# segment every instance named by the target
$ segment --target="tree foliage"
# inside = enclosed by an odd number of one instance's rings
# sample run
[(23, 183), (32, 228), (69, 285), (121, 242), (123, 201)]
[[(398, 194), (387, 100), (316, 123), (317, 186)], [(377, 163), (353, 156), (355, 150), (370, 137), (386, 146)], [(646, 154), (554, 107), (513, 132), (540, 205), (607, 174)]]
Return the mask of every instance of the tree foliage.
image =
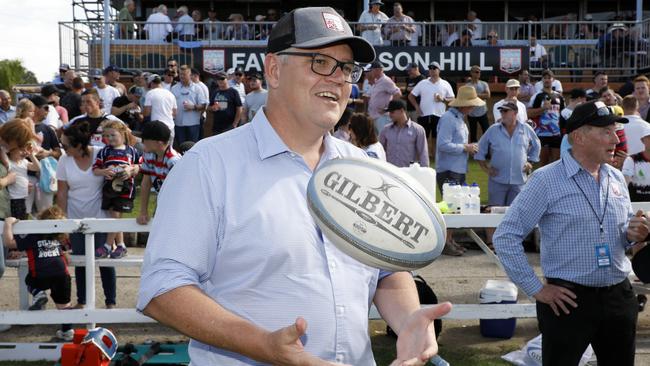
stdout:
[(0, 61), (0, 89), (7, 90), (9, 91), (15, 84), (37, 84), (38, 82), (33, 72), (28, 70), (22, 65), (22, 60), (13, 59), (15, 60), (5, 59)]

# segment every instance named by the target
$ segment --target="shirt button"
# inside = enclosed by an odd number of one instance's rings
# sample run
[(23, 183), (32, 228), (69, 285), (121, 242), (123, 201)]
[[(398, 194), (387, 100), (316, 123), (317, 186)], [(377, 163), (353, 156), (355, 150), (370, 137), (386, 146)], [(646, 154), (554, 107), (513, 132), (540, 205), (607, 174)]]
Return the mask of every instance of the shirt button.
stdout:
[(341, 354), (337, 354), (336, 357), (336, 362), (341, 363), (343, 363), (344, 359), (344, 356)]
[(336, 267), (336, 262), (332, 261), (330, 261), (329, 264), (331, 269), (335, 269)]
[(343, 306), (337, 306), (337, 313), (340, 315), (344, 314), (345, 311), (345, 307)]

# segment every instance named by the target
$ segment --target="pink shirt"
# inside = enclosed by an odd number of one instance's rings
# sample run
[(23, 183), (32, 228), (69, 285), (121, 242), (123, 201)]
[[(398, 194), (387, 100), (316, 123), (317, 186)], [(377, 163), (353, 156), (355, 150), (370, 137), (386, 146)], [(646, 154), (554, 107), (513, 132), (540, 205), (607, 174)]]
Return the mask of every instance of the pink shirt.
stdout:
[(372, 85), (370, 92), (370, 96), (368, 104), (368, 113), (371, 119), (377, 119), (385, 113), (385, 109), (392, 98), (394, 94), (399, 94), (400, 90), (392, 80), (384, 74)]

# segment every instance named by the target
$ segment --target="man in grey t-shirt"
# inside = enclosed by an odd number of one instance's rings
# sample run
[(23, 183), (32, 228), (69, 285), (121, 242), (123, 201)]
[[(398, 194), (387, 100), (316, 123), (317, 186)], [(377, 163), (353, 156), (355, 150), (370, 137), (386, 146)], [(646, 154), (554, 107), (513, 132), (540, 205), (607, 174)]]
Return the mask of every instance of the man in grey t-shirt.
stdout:
[(244, 104), (244, 111), (245, 109), (244, 118), (245, 122), (250, 122), (258, 110), (266, 104), (267, 96), (268, 91), (262, 88), (263, 77), (261, 73), (256, 71), (250, 73), (247, 77), (247, 81), (250, 91), (246, 96)]

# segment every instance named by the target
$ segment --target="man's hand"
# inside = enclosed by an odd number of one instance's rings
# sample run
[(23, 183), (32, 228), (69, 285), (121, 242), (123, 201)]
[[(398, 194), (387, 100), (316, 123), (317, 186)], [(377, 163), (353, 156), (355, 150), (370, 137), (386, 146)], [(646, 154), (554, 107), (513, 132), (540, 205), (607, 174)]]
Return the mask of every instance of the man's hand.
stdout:
[(16, 179), (16, 173), (14, 172), (9, 172), (5, 177), (6, 185), (9, 185), (15, 183)]
[(141, 225), (145, 225), (149, 222), (150, 218), (148, 214), (146, 213), (142, 213), (136, 218), (136, 222)]
[(632, 242), (639, 242), (644, 241), (648, 235), (649, 231), (648, 226), (648, 222), (642, 210), (638, 210), (634, 216), (630, 220), (627, 231), (627, 239)]
[(565, 304), (570, 304), (573, 308), (577, 308), (578, 304), (574, 300), (578, 297), (572, 291), (566, 288), (559, 286), (548, 284), (543, 286), (542, 290), (533, 296), (538, 301), (545, 303), (551, 307), (556, 316), (560, 315), (558, 307), (566, 314), (571, 313)]
[(307, 327), (307, 323), (302, 317), (296, 319), (295, 323), (289, 326), (268, 334), (266, 342), (267, 349), (271, 351), (273, 355), (273, 365), (281, 365), (328, 366), (333, 366), (338, 364), (325, 361), (314, 356), (305, 351), (304, 347), (300, 338), (305, 334)]
[(468, 152), (471, 155), (476, 154), (478, 151), (478, 145), (474, 143), (470, 143), (472, 144), (465, 144), (464, 147), (464, 151)]
[(451, 303), (447, 302), (434, 306), (420, 309), (416, 311), (408, 317), (399, 332), (396, 348), (397, 348), (397, 357), (391, 364), (391, 366), (408, 366), (423, 365), (438, 352), (438, 345), (436, 341), (433, 321), (438, 318), (448, 313), (452, 307)]
[(527, 174), (529, 174), (531, 173), (533, 169), (533, 165), (529, 162), (526, 162), (523, 167), (523, 172)]

